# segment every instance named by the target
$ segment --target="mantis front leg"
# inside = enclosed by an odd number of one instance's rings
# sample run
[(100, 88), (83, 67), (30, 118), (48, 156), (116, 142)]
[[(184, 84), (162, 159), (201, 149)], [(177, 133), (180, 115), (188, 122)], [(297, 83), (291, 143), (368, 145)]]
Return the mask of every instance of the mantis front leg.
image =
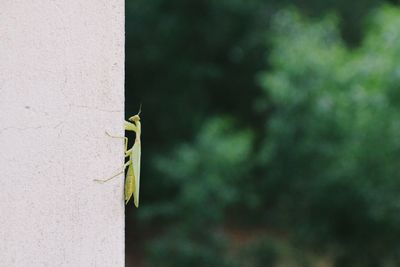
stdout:
[(130, 121), (125, 121), (124, 124), (125, 131), (134, 131), (137, 135), (139, 130), (135, 123), (129, 122)]

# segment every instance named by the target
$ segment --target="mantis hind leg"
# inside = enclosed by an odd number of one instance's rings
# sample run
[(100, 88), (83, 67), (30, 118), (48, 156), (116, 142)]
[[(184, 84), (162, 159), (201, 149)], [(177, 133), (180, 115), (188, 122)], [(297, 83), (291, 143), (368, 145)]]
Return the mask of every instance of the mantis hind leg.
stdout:
[(128, 162), (124, 164), (123, 169), (122, 171), (108, 178), (103, 180), (99, 179), (95, 179), (93, 180), (100, 183), (104, 183), (109, 181), (113, 179), (123, 173), (124, 173), (126, 167), (130, 165), (130, 164), (129, 160)]

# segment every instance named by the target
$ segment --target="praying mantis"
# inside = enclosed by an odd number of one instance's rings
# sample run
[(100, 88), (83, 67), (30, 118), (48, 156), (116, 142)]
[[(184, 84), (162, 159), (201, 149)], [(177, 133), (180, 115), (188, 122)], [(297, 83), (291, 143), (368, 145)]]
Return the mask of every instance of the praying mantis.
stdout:
[(113, 138), (124, 138), (124, 150), (125, 158), (128, 157), (128, 161), (123, 165), (123, 170), (109, 178), (104, 180), (99, 180), (95, 179), (96, 182), (104, 183), (114, 178), (123, 173), (128, 166), (128, 168), (125, 180), (125, 204), (127, 204), (133, 195), (135, 205), (138, 209), (139, 203), (139, 197), (140, 175), (141, 142), (140, 140), (141, 136), (141, 129), (140, 114), (141, 110), (140, 108), (138, 114), (134, 115), (124, 122), (125, 131), (134, 131), (136, 135), (133, 147), (128, 150), (128, 138), (124, 137), (112, 136), (106, 132), (107, 135)]

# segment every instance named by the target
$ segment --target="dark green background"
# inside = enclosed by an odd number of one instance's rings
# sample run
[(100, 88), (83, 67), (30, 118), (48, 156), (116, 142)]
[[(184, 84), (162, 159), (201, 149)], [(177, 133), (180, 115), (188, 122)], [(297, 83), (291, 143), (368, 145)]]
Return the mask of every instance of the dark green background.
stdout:
[(361, 0), (316, 1), (206, 0), (128, 0), (126, 4), (126, 117), (135, 114), (142, 103), (142, 167), (140, 208), (127, 207), (127, 225), (126, 256), (127, 266), (146, 267), (214, 267), (298, 266), (371, 267), (400, 266), (400, 10), (395, 1)]

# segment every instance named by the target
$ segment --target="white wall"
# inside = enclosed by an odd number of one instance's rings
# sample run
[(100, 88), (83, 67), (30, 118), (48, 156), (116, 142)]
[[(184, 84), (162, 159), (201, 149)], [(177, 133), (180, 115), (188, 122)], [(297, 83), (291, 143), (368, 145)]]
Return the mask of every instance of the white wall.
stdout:
[(0, 0), (0, 266), (113, 266), (124, 266), (124, 224), (123, 175), (108, 183), (100, 185), (92, 180), (112, 176), (123, 164), (123, 141), (106, 137), (105, 130), (117, 135), (123, 135), (124, 67), (124, 0), (35, 0), (31, 1), (11, 0)]

